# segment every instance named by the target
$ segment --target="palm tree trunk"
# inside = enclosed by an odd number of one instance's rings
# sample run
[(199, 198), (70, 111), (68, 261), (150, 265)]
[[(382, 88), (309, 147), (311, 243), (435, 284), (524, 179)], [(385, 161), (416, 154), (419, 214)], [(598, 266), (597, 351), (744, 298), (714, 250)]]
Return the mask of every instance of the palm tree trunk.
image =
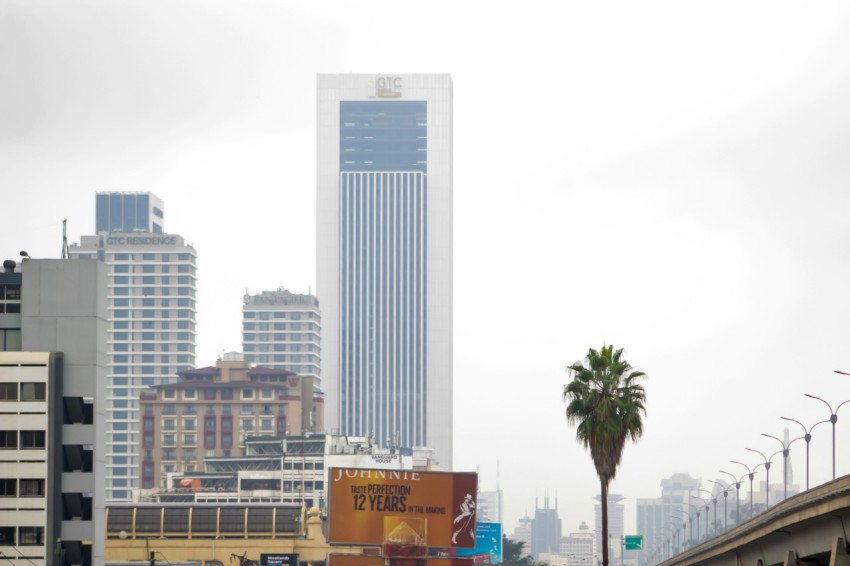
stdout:
[(602, 522), (602, 539), (601, 543), (602, 551), (602, 566), (609, 566), (609, 551), (608, 528), (608, 483), (607, 479), (601, 479), (601, 500)]

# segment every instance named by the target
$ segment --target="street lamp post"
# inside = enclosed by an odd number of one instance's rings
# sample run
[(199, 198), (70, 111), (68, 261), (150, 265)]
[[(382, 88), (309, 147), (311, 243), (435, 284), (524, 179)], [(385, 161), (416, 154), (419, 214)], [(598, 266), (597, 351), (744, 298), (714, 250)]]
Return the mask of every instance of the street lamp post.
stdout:
[(816, 426), (823, 423), (830, 422), (825, 420), (817, 422), (808, 429), (798, 420), (782, 416), (781, 419), (797, 423), (803, 428), (804, 433), (803, 437), (806, 443), (806, 490), (809, 490), (809, 445), (812, 437), (811, 433)]
[[(686, 534), (686, 528), (689, 523), (692, 525), (692, 518), (690, 514), (682, 509), (674, 508), (673, 511), (678, 511), (688, 517), (686, 521), (683, 520), (682, 531), (682, 535), (681, 546), (684, 551), (685, 538)], [(687, 541), (690, 542), (690, 537)], [(679, 517), (683, 519), (683, 517)]]
[(770, 489), (769, 478), (769, 472), (771, 464), (772, 458), (780, 452), (773, 453), (768, 459), (762, 452), (751, 448), (744, 448), (747, 450), (759, 454), (764, 460), (763, 464), (759, 464), (753, 469), (756, 470), (759, 465), (764, 465), (766, 472), (766, 496), (765, 511), (769, 506), (769, 493)]
[(753, 480), (755, 472), (750, 469), (747, 465), (743, 463), (738, 461), (730, 460), (731, 463), (735, 463), (744, 466), (747, 470), (750, 482), (750, 507), (749, 518), (751, 519), (753, 516)]
[(830, 421), (832, 424), (832, 475), (834, 480), (836, 476), (835, 457), (835, 427), (837, 420), (837, 412), (845, 403), (850, 402), (850, 400), (846, 400), (842, 402), (833, 410), (830, 404), (825, 400), (810, 394), (806, 393), (805, 396), (818, 400), (826, 404), (830, 411)]
[(719, 470), (720, 472), (728, 475), (733, 478), (733, 482), (736, 488), (736, 525), (740, 525), (740, 515), (739, 511), (740, 493), (740, 489), (741, 481), (745, 476), (745, 475), (738, 479), (731, 473), (727, 472), (723, 470)]
[[(689, 499), (697, 499), (704, 504), (706, 517), (705, 522), (705, 540), (709, 539), (708, 538), (709, 514), (709, 508), (708, 501), (696, 496), (694, 496), (689, 494)], [(699, 492), (700, 490), (698, 487), (697, 489)]]
[[(728, 486), (713, 480), (707, 480), (715, 485), (719, 485), (723, 489), (724, 501), (724, 531), (728, 530), (728, 510), (727, 506), (728, 492)], [(715, 507), (715, 522), (716, 520), (716, 505)]]
[[(693, 505), (689, 502), (685, 503), (696, 511), (697, 526), (696, 531), (696, 539), (697, 545), (700, 541), (700, 516), (701, 512), (699, 507)], [(689, 493), (689, 501), (692, 496)]]
[[(699, 491), (709, 494), (710, 497), (713, 498), (714, 514), (713, 528), (715, 535), (717, 528), (716, 510), (717, 502), (717, 496), (710, 492), (706, 490), (698, 488), (698, 492)], [(706, 514), (708, 519), (708, 506), (706, 503)], [(706, 535), (708, 538), (708, 529), (706, 529)]]
[(793, 442), (804, 438), (805, 437), (799, 437), (789, 441), (787, 446), (783, 440), (775, 436), (764, 433), (762, 433), (762, 436), (772, 438), (780, 442), (783, 449), (782, 451), (783, 457), (783, 472), (784, 494), (783, 500), (787, 499), (787, 481), (788, 459), (790, 451), (790, 446)]

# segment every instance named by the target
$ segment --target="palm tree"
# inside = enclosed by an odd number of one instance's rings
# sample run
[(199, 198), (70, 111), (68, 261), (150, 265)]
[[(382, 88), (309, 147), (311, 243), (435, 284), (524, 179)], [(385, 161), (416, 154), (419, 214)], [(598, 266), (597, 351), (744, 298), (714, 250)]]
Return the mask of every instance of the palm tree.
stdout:
[(643, 433), (642, 415), (645, 415), (645, 390), (637, 381), (646, 375), (641, 371), (632, 371), (631, 365), (623, 358), (623, 349), (614, 350), (613, 346), (603, 346), (600, 351), (589, 349), (584, 364), (577, 362), (566, 368), (573, 380), (564, 387), (563, 400), (568, 403), (566, 414), (568, 424), (576, 426), (576, 439), (589, 449), (601, 484), (602, 528), (602, 566), (608, 566), (608, 545), (603, 542), (608, 540), (608, 488), (620, 462), (626, 438), (636, 442)]

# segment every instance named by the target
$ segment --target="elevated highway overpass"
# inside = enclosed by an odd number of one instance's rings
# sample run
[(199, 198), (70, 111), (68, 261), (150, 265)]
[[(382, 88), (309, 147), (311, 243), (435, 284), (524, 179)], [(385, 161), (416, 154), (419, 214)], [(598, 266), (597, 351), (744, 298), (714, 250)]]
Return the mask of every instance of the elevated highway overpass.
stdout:
[(850, 539), (850, 475), (848, 475), (791, 497), (740, 525), (664, 560), (654, 561), (663, 566), (705, 565), (710, 566), (772, 566), (776, 565), (829, 566), (850, 566), (848, 543)]

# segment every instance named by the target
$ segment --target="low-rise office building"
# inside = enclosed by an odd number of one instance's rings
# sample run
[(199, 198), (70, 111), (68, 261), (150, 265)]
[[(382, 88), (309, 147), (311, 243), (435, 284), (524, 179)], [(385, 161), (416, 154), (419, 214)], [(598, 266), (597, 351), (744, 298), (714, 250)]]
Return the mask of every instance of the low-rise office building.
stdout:
[(143, 491), (167, 486), (165, 480), (169, 473), (202, 471), (208, 459), (246, 456), (245, 439), (252, 435), (276, 436), (278, 445), (287, 434), (300, 435), (323, 428), (322, 396), (314, 389), (314, 379), (284, 370), (253, 366), (242, 360), (226, 359), (217, 361), (215, 366), (180, 371), (178, 383), (155, 385), (152, 392), (142, 394), (140, 398), (142, 421), (141, 454)]

